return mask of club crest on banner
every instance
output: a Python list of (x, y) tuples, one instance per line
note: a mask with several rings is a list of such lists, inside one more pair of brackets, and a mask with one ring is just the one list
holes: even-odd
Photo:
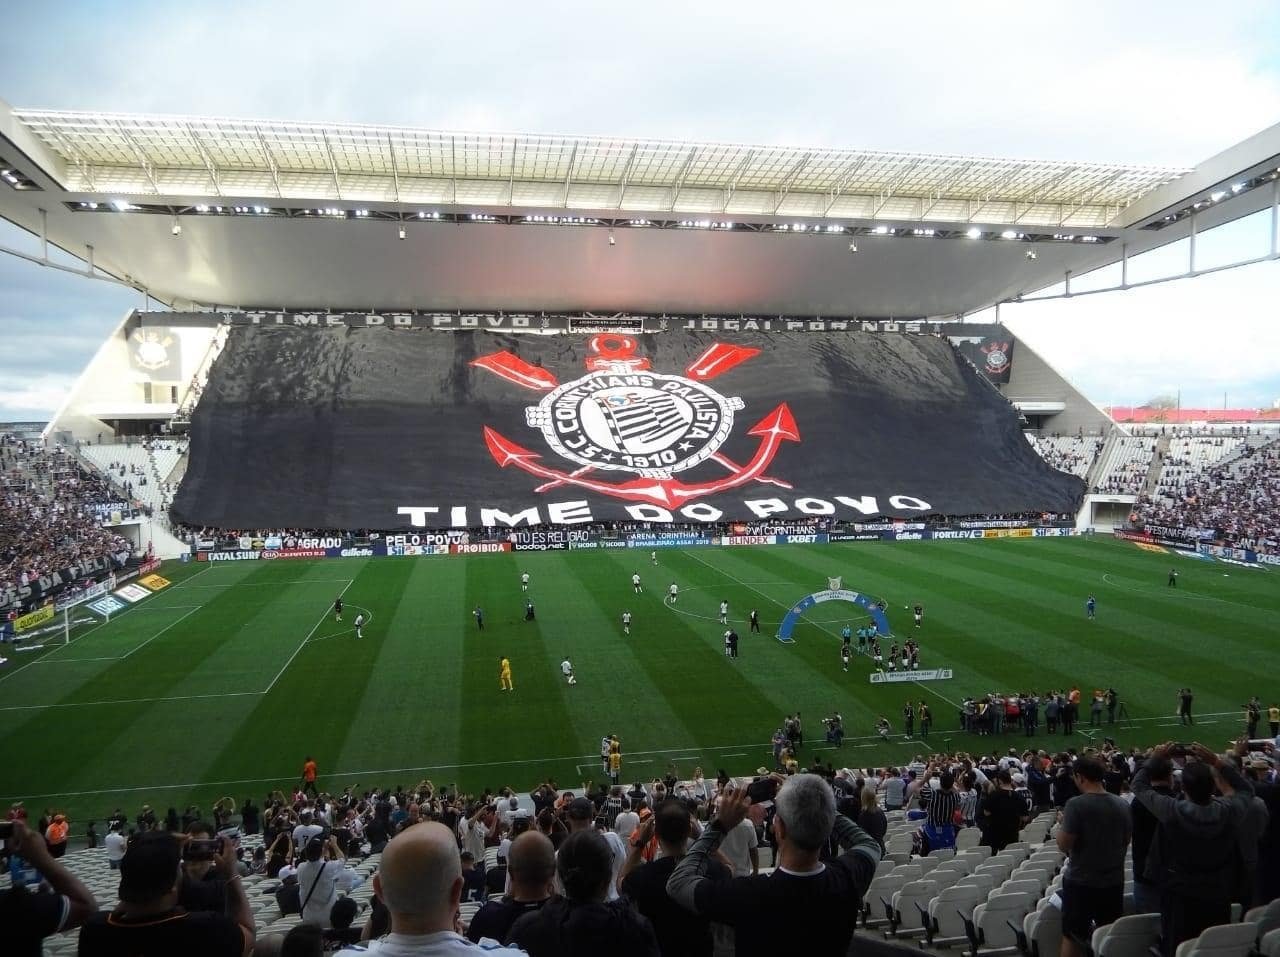
[(139, 368), (150, 371), (155, 371), (165, 367), (171, 362), (170, 349), (174, 342), (173, 336), (166, 331), (156, 331), (141, 329), (134, 334), (132, 356), (135, 365)]
[[(682, 375), (653, 371), (648, 358), (635, 356), (637, 342), (629, 336), (604, 334), (590, 338), (586, 375), (561, 384), (553, 373), (505, 351), (482, 356), (471, 363), (523, 388), (545, 393), (537, 404), (526, 408), (526, 423), (539, 432), (550, 450), (575, 467), (570, 472), (543, 464), (540, 456), (485, 426), (485, 443), (499, 467), (515, 466), (545, 481), (535, 489), (541, 493), (566, 485), (625, 500), (675, 507), (755, 481), (790, 489), (790, 483), (765, 475), (783, 441), (800, 442), (798, 428), (786, 403), (780, 404), (747, 432), (760, 440), (753, 457), (741, 465), (719, 451), (732, 433), (736, 414), (745, 408), (742, 398), (725, 396), (705, 383), (760, 354), (756, 348), (714, 343), (689, 364)], [(704, 465), (715, 465), (729, 474), (689, 483), (676, 476)], [(606, 481), (605, 475), (627, 473), (635, 477), (622, 482)]]
[(842, 589), (842, 576), (830, 577), (827, 579), (828, 583), (828, 589), (832, 591), (838, 591)]
[(985, 356), (985, 364), (987, 373), (991, 375), (1001, 375), (1010, 367), (1009, 342), (992, 342), (982, 346), (981, 350)]

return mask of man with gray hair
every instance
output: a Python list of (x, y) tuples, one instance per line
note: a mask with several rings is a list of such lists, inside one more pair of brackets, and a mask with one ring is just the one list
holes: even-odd
[[(667, 892), (678, 904), (708, 919), (735, 927), (736, 957), (771, 957), (794, 944), (797, 928), (803, 933), (807, 952), (841, 955), (847, 951), (856, 926), (861, 900), (881, 858), (879, 842), (837, 811), (832, 788), (821, 776), (805, 773), (787, 778), (776, 796), (772, 829), (778, 856), (774, 873), (719, 882), (708, 879), (712, 857), (725, 836), (745, 818), (750, 801), (745, 792), (726, 787), (716, 815), (676, 867), (667, 884)], [(834, 834), (844, 852), (839, 857), (823, 864), (819, 851)]]
[(512, 957), (528, 957), (522, 949), (500, 947), (495, 941), (484, 939), (478, 944), (472, 943), (458, 933), (459, 908), (463, 884), (458, 846), (451, 830), (438, 823), (422, 823), (406, 828), (387, 844), (373, 881), (375, 891), (391, 914), (391, 933), (384, 938), (340, 951), (340, 957), (360, 957), (365, 953), (391, 957), (449, 957), (496, 952)]

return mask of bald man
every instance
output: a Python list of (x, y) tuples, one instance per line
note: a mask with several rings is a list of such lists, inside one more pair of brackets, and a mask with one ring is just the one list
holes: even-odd
[(526, 954), (522, 950), (501, 947), (496, 941), (485, 939), (476, 944), (457, 934), (459, 909), (463, 885), (458, 845), (451, 831), (441, 824), (432, 822), (410, 826), (387, 844), (373, 882), (375, 891), (390, 912), (392, 933), (382, 939), (339, 951), (341, 957), (360, 957), (364, 954), (376, 954), (382, 957), (448, 957), (496, 952), (512, 957)]
[(554, 878), (556, 870), (555, 847), (547, 836), (537, 831), (525, 831), (511, 843), (507, 864), (511, 891), (500, 899), (485, 903), (471, 921), (467, 934), (468, 939), (477, 942), (484, 938), (504, 940), (516, 920), (524, 914), (540, 909), (554, 893)]

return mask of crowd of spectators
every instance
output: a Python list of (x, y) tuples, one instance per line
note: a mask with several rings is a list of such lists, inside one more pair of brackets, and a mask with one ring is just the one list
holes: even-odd
[(109, 559), (123, 567), (133, 548), (127, 540), (102, 525), (104, 515), (113, 510), (128, 506), (101, 475), (84, 470), (74, 458), (59, 449), (47, 451), (41, 443), (8, 434), (0, 435), (0, 474), (4, 478), (0, 502), (0, 593), (21, 587), (38, 578), (91, 559)]
[(1173, 481), (1159, 491), (1155, 500), (1143, 498), (1137, 511), (1141, 523), (1211, 532), (1214, 539), (1225, 544), (1273, 553), (1280, 552), (1280, 446), (1272, 445), (1246, 450), (1240, 458), (1224, 466), (1217, 466), (1198, 472), (1177, 473)]
[[(469, 795), (419, 784), (328, 793), (301, 783), (292, 793), (272, 792), (260, 805), (223, 798), (204, 817), (198, 807), (159, 816), (147, 805), (131, 822), (119, 809), (108, 820), (106, 866), (120, 870), (119, 901), (109, 913), (64, 869), (38, 827), (29, 830), (21, 804), (11, 809), (10, 874), (23, 874), (1, 900), (8, 940), (36, 946), (44, 935), (82, 924), (79, 953), (317, 954), (365, 940), (368, 952), (395, 955), (480, 953), (475, 943), (539, 957), (573, 953), (645, 955), (775, 954), (798, 926), (818, 953), (844, 954), (856, 927), (860, 904), (886, 848), (889, 815), (906, 816), (914, 854), (956, 846), (964, 829), (977, 829), (976, 845), (996, 853), (1015, 841), (1036, 810), (1062, 810), (1053, 840), (1069, 858), (1059, 901), (1065, 927), (1081, 920), (1082, 934), (1119, 916), (1123, 871), (1090, 881), (1103, 856), (1120, 868), (1132, 840), (1135, 910), (1161, 914), (1164, 953), (1230, 915), (1231, 905), (1254, 906), (1280, 897), (1280, 795), (1274, 746), (1241, 738), (1226, 756), (1199, 745), (1163, 745), (1150, 749), (1097, 748), (920, 754), (901, 768), (837, 768), (818, 762), (787, 775), (761, 767), (754, 776), (678, 779), (674, 766), (652, 783), (561, 789), (550, 779), (527, 794), (506, 789)], [(271, 877), (280, 912), (300, 914), (300, 925), (281, 940), (259, 939), (241, 880), (252, 875)], [(349, 894), (365, 877), (351, 865), (372, 854), (378, 857), (368, 913)], [(248, 857), (236, 843), (260, 832), (262, 844)], [(770, 847), (775, 868), (761, 868), (758, 848)]]
[(1085, 478), (1104, 445), (1104, 439), (1094, 436), (1083, 436), (1037, 435), (1030, 438), (1037, 452), (1049, 465), (1058, 470)]

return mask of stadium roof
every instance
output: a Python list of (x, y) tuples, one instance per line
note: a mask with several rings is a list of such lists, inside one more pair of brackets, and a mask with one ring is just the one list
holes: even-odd
[(572, 311), (865, 317), (942, 317), (965, 314), (1033, 292), (1273, 204), (1280, 126), (1265, 131), (1192, 169), (849, 150), (507, 133), (456, 133), (403, 128), (10, 108), (0, 100), (0, 215), (110, 275), (173, 305), (283, 309)]
[(68, 189), (151, 195), (261, 195), (283, 199), (396, 201), (414, 203), (466, 202), (646, 210), (656, 207), (672, 211), (837, 216), (887, 216), (965, 222), (993, 218), (1032, 226), (1102, 227), (1137, 197), (1191, 170), (1180, 168), (833, 149), (504, 133), (461, 133), (393, 127), (19, 109), (14, 115), (67, 163), (62, 182)]

